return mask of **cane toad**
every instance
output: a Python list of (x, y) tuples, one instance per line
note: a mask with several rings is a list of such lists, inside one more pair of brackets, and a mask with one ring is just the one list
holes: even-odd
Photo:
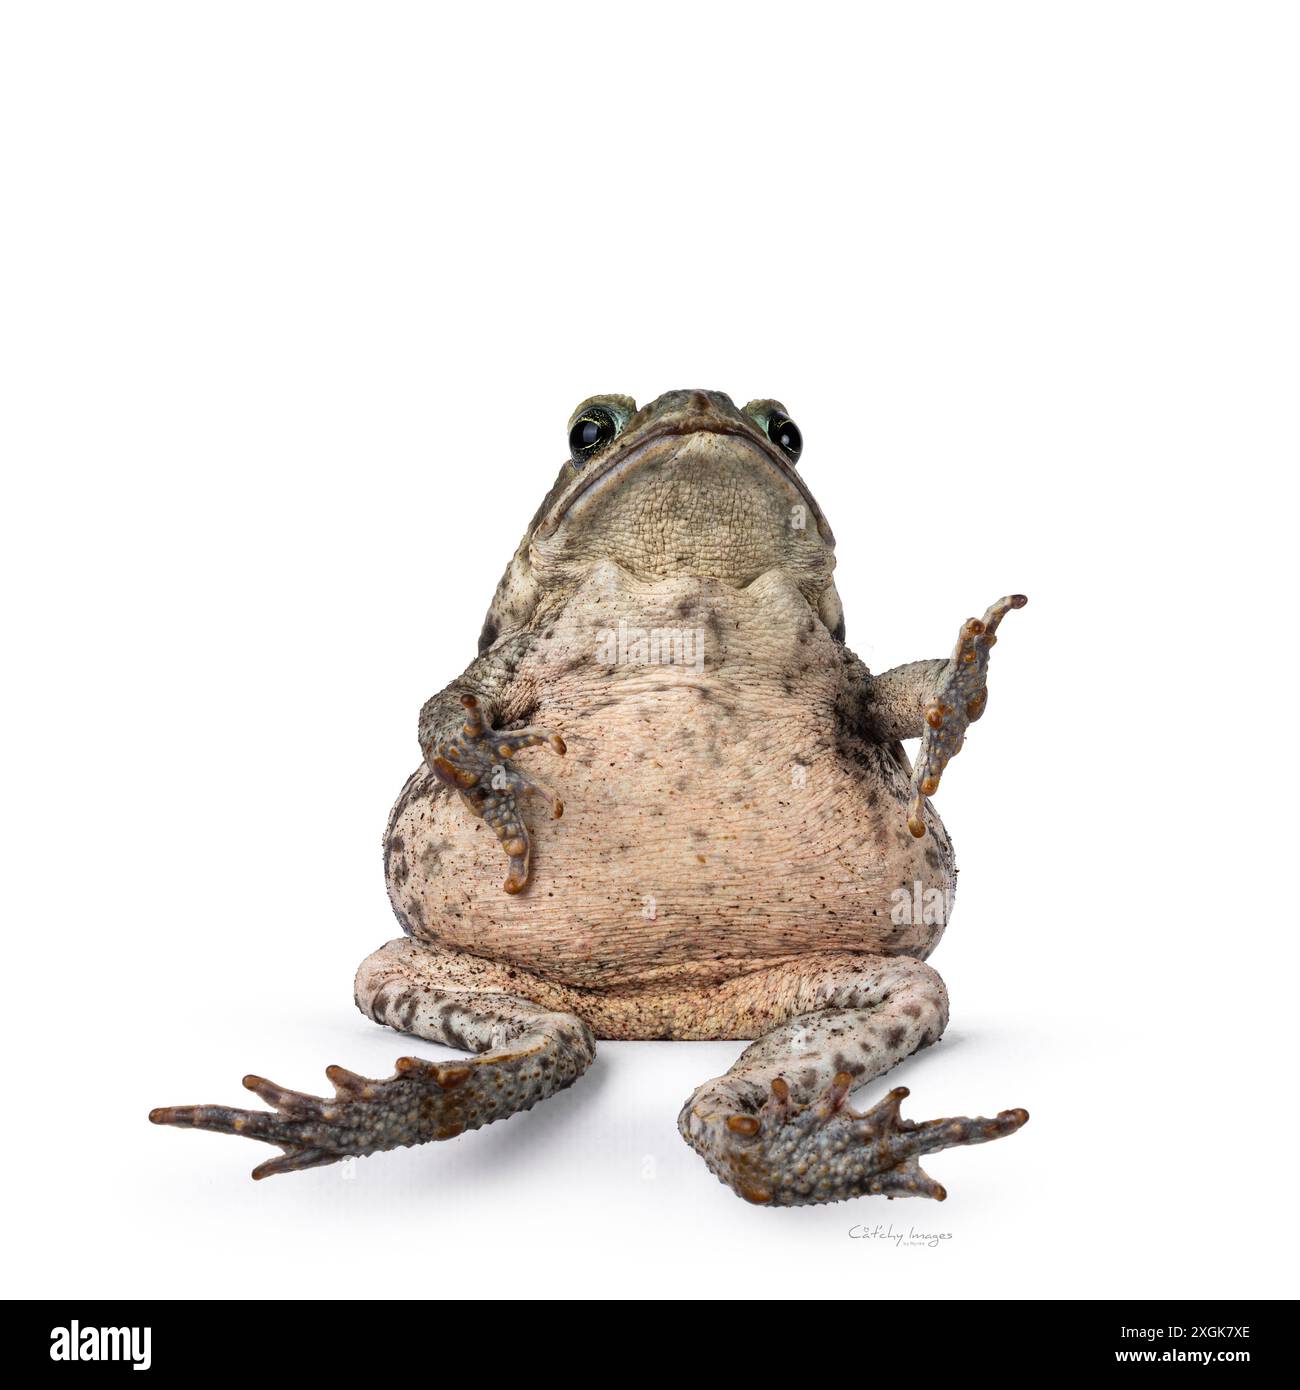
[[(940, 1038), (949, 1014), (945, 984), (925, 960), (942, 936), (956, 876), (951, 845), (929, 799), (985, 704), (988, 659), (1002, 618), (1026, 599), (1008, 595), (960, 627), (953, 655), (872, 674), (846, 645), (831, 529), (798, 469), (803, 437), (779, 401), (755, 400), (739, 410), (720, 392), (671, 391), (644, 408), (618, 394), (585, 400), (569, 421), (569, 454), (498, 585), (472, 663), (420, 711), (421, 763), (398, 797), (383, 843), (389, 897), (404, 934), (364, 960), (354, 985), (358, 1007), (381, 1024), (476, 1055), (457, 1063), (402, 1057), (392, 1078), (371, 1080), (332, 1066), (333, 1098), (310, 1097), (251, 1075), (244, 1081), (272, 1110), (186, 1105), (152, 1112), (154, 1122), (243, 1134), (281, 1147), (255, 1178), (460, 1134), (529, 1107), (572, 1082), (593, 1062), (596, 1038), (755, 1039), (728, 1073), (700, 1087), (682, 1108), (678, 1128), (718, 1177), (751, 1202), (791, 1206), (867, 1194), (945, 1196), (917, 1162), (924, 1153), (1012, 1134), (1029, 1117), (1017, 1108), (988, 1119), (902, 1120), (900, 1087), (863, 1114), (847, 1105), (848, 1092)], [(921, 739), (914, 767), (899, 740)]]

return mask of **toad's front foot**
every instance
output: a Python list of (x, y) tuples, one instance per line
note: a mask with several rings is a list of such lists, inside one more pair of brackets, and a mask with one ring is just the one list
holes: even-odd
[[(459, 791), (466, 805), (494, 829), (509, 859), (509, 871), (503, 886), (507, 893), (518, 893), (526, 886), (530, 875), (530, 837), (518, 807), (523, 794), (543, 792), (539, 786), (511, 765), (510, 760), (520, 750), (545, 744), (562, 756), (567, 746), (557, 733), (531, 728), (512, 731), (495, 731), (486, 724), (476, 697), (466, 694), (460, 698), (467, 712), (462, 730), (437, 744), (429, 765), (440, 780)], [(550, 793), (543, 793), (551, 798), (554, 818), (562, 815), (564, 804)]]
[(757, 1112), (723, 1115), (710, 1107), (686, 1107), (679, 1122), (683, 1133), (719, 1179), (751, 1203), (790, 1206), (832, 1202), (863, 1195), (946, 1197), (946, 1191), (919, 1167), (918, 1156), (956, 1146), (982, 1143), (1016, 1132), (1029, 1118), (1023, 1109), (1004, 1111), (995, 1118), (952, 1118), (921, 1122), (902, 1120), (898, 1109), (909, 1090), (897, 1087), (867, 1113), (859, 1114), (844, 1104), (855, 1079), (842, 1071), (820, 1098), (803, 1107), (792, 1102), (789, 1085), (780, 1077), (771, 1082), (771, 1096)]
[(913, 774), (913, 798), (909, 807), (908, 826), (913, 836), (920, 838), (927, 832), (923, 817), (924, 799), (938, 791), (941, 776), (949, 761), (961, 751), (967, 728), (982, 716), (987, 702), (987, 671), (989, 654), (996, 641), (996, 630), (1008, 611), (1024, 607), (1028, 600), (1023, 594), (1005, 596), (989, 607), (982, 619), (971, 618), (963, 625), (955, 648), (924, 711), (925, 726)]

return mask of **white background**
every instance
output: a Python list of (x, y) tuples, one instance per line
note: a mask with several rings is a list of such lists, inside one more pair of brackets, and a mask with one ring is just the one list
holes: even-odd
[[(1296, 964), (1291, 827), (1297, 348), (1297, 19), (1288, 5), (374, 5), (8, 4), (0, 32), (4, 655), (4, 1292), (22, 1295), (1294, 1296)], [(682, 385), (783, 400), (806, 434), (803, 470), (836, 529), (850, 644), (875, 668), (948, 652), (959, 622), (1008, 589), (1032, 599), (1003, 626), (988, 712), (936, 798), (963, 867), (954, 921), (934, 960), (950, 986), (954, 1019), (943, 1045), (899, 1069), (913, 1117), (1027, 1106), (1033, 1121), (1015, 1138), (930, 1161), (950, 1200), (756, 1211), (720, 1187), (675, 1134), (675, 1113), (694, 1085), (730, 1065), (737, 1044), (609, 1044), (581, 1084), (528, 1115), (445, 1144), (252, 1185), (262, 1146), (148, 1125), (153, 1104), (242, 1099), (245, 1070), (317, 1090), (329, 1061), (383, 1076), (410, 1045), (354, 1012), (352, 969), (396, 930), (383, 891), (379, 835), (415, 759), (417, 707), (468, 663), (495, 581), (560, 461), (569, 410), (594, 391), (650, 397)], [(933, 1250), (849, 1235), (878, 1223), (951, 1235)]]

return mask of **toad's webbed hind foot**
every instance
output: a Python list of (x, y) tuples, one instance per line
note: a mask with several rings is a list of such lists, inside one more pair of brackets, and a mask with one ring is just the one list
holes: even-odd
[(899, 1087), (863, 1115), (845, 1105), (850, 1089), (880, 1075), (941, 1036), (947, 1021), (947, 993), (934, 969), (913, 958), (860, 955), (778, 966), (755, 980), (768, 997), (787, 1001), (791, 1014), (749, 1046), (726, 1074), (703, 1083), (686, 1103), (679, 1117), (679, 1131), (722, 1182), (751, 1202), (779, 1206), (827, 1203), (865, 1195), (944, 1197), (943, 1190), (918, 1167), (921, 1155), (956, 1146), (985, 1142), (1015, 1132), (1029, 1118), (1024, 1110), (1006, 1110), (994, 1118), (955, 1118), (918, 1122), (901, 1119), (898, 1105), (909, 1092)]
[(710, 1126), (694, 1143), (716, 1176), (749, 1202), (785, 1206), (832, 1202), (863, 1195), (920, 1196), (944, 1201), (946, 1190), (920, 1169), (919, 1156), (956, 1146), (982, 1143), (1014, 1133), (1029, 1119), (1025, 1110), (1002, 1111), (996, 1118), (950, 1118), (919, 1122), (902, 1119), (899, 1108), (908, 1088), (897, 1087), (869, 1111), (859, 1114), (844, 1103), (855, 1079), (841, 1071), (821, 1097), (804, 1107), (792, 1102), (789, 1085), (781, 1078), (772, 1080), (770, 1097), (757, 1113), (733, 1113), (720, 1125)]
[(915, 838), (927, 833), (923, 816), (924, 799), (938, 791), (941, 776), (949, 761), (961, 751), (967, 728), (982, 716), (987, 702), (987, 673), (989, 654), (995, 644), (997, 627), (1008, 612), (1026, 606), (1026, 596), (1018, 594), (1001, 598), (988, 608), (982, 619), (970, 618), (961, 628), (955, 648), (924, 711), (925, 726), (913, 773), (913, 798), (909, 808), (908, 827)]
[(217, 1105), (173, 1106), (153, 1110), (149, 1117), (153, 1123), (243, 1136), (279, 1146), (284, 1154), (261, 1164), (252, 1174), (258, 1178), (324, 1165), (348, 1158), (455, 1137), (521, 1111), (573, 1084), (594, 1059), (595, 1045), (589, 1027), (577, 1016), (549, 1011), (514, 996), (434, 988), (398, 968), (377, 976), (366, 962), (359, 977), (358, 1004), (376, 1020), (389, 1021), (430, 1040), (483, 1053), (479, 1056), (445, 1063), (403, 1056), (389, 1079), (368, 1079), (335, 1065), (326, 1069), (336, 1094), (328, 1099), (288, 1089), (257, 1076), (246, 1076), (243, 1084), (274, 1109), (249, 1110)]
[(498, 731), (487, 726), (476, 698), (468, 694), (460, 696), (467, 713), (461, 731), (437, 744), (429, 766), (440, 780), (457, 790), (470, 810), (487, 821), (502, 843), (509, 860), (509, 871), (503, 886), (507, 893), (518, 893), (526, 886), (530, 875), (530, 836), (519, 810), (519, 801), (524, 794), (540, 793), (551, 798), (553, 817), (562, 816), (563, 803), (510, 764), (518, 751), (544, 744), (562, 756), (567, 748), (559, 734), (532, 728)]
[(244, 1076), (243, 1085), (274, 1108), (271, 1112), (215, 1105), (162, 1107), (149, 1112), (153, 1123), (243, 1136), (280, 1146), (284, 1154), (261, 1164), (251, 1172), (254, 1180), (435, 1139), (454, 1137), (466, 1128), (464, 1109), (454, 1091), (471, 1075), (466, 1064), (438, 1066), (409, 1057), (398, 1060), (396, 1076), (383, 1080), (366, 1079), (337, 1066), (327, 1067), (327, 1077), (335, 1086), (335, 1097), (328, 1099), (284, 1088), (256, 1075)]

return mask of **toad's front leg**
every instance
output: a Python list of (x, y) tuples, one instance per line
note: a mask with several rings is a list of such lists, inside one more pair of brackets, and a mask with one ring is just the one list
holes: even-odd
[(551, 799), (553, 816), (560, 817), (564, 804), (519, 770), (512, 761), (518, 752), (544, 745), (562, 756), (567, 748), (559, 734), (539, 728), (501, 729), (492, 727), (485, 716), (484, 702), (498, 710), (510, 708), (509, 664), (496, 649), (481, 656), (457, 683), (427, 701), (420, 718), (420, 740), (427, 764), (440, 780), (457, 791), (471, 813), (486, 820), (500, 840), (510, 865), (503, 887), (507, 893), (519, 893), (529, 881), (531, 844), (520, 803), (527, 794), (541, 794)]
[(1010, 610), (1024, 607), (1028, 598), (1018, 594), (1001, 598), (988, 608), (982, 619), (970, 618), (962, 625), (952, 657), (945, 662), (929, 661), (912, 663), (871, 678), (869, 701), (876, 731), (890, 738), (920, 737), (921, 743), (914, 765), (908, 823), (911, 833), (918, 838), (926, 834), (924, 815), (925, 799), (936, 792), (947, 763), (961, 751), (968, 727), (982, 716), (987, 703), (987, 674), (989, 655), (996, 642), (998, 625)]

